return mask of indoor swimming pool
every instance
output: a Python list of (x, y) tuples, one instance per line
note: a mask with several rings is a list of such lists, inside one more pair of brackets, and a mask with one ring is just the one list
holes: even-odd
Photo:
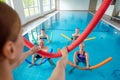
[[(76, 69), (71, 73), (70, 74), (68, 73), (69, 71), (72, 67), (69, 65), (67, 65), (66, 70), (66, 80), (120, 80), (120, 61), (119, 63), (120, 57), (120, 31), (119, 31), (110, 25), (101, 20), (96, 27), (88, 37), (88, 38), (95, 37), (97, 38), (95, 39), (84, 42), (85, 46), (85, 51), (88, 52), (89, 57), (89, 61), (90, 65), (94, 65), (99, 63), (109, 57), (110, 57), (114, 58), (108, 63), (96, 69), (90, 70), (82, 70)], [(70, 37), (72, 37), (72, 35), (74, 32), (76, 27), (80, 28), (80, 33), (82, 33), (89, 23), (93, 16), (92, 14), (86, 11), (60, 11), (49, 19), (37, 26), (26, 34), (23, 36), (25, 37), (32, 42), (34, 42), (32, 35), (32, 33), (37, 41), (38, 34), (39, 36), (40, 34), (40, 30), (43, 29), (45, 30), (46, 34), (50, 35), (49, 36), (53, 35), (51, 42), (48, 44), (46, 40), (45, 42), (47, 47), (48, 45), (49, 51), (53, 48), (53, 52), (57, 52), (59, 47), (61, 49), (65, 46), (67, 46), (73, 42), (71, 41), (67, 41), (69, 40), (61, 36), (61, 34), (64, 34)], [(20, 65), (20, 66), (13, 70), (13, 74), (14, 80), (47, 80), (50, 76), (55, 66), (51, 66), (47, 61), (43, 64), (39, 66), (34, 66), (29, 68), (29, 66), (30, 64), (25, 61)], [(68, 60), (69, 59), (72, 63), (73, 61), (73, 56), (74, 52), (78, 50), (78, 46), (77, 48), (70, 52)], [(53, 58), (54, 63), (55, 63), (61, 58)], [(27, 47), (24, 47), (24, 51), (22, 52), (29, 50)], [(27, 59), (28, 59), (30, 62), (32, 58), (30, 55)]]

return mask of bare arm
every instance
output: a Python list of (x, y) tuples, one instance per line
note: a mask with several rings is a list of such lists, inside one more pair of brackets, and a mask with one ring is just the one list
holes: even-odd
[(40, 40), (40, 36), (38, 36), (38, 42)]
[(61, 60), (58, 61), (54, 70), (49, 80), (65, 80), (65, 70), (67, 62), (68, 57), (67, 59), (68, 55), (68, 53), (67, 48), (64, 48), (60, 51), (62, 52), (62, 56)]
[(20, 54), (22, 55), (21, 56), (17, 62), (16, 60), (16, 64), (15, 62), (11, 67), (13, 69), (20, 65), (28, 56), (32, 54), (32, 53), (33, 52), (29, 51), (25, 53)]
[(46, 36), (49, 43), (50, 41), (49, 36), (47, 35)]
[(11, 67), (11, 69), (13, 69), (20, 65), (29, 55), (33, 55), (32, 54), (37, 52), (40, 48), (35, 46), (32, 48), (32, 49), (25, 53), (22, 53), (19, 59), (17, 59), (19, 60), (15, 62), (17, 63), (14, 63)]
[(76, 59), (77, 51), (76, 53), (75, 51), (73, 59), (74, 63), (75, 67), (77, 62)]
[(89, 68), (89, 60), (88, 53), (85, 53), (86, 57), (86, 68)]
[(76, 36), (74, 35), (76, 34), (72, 34), (72, 37)]
[(39, 35), (38, 38), (38, 44), (40, 39), (41, 41), (41, 35)]

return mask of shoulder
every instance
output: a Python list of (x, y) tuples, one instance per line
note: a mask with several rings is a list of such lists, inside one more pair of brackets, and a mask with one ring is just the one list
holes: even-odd
[(75, 36), (75, 34), (72, 34), (72, 36)]
[(76, 51), (75, 54), (78, 54), (79, 52), (80, 51)]
[(48, 37), (47, 33), (46, 36), (47, 37)]
[(85, 55), (88, 56), (88, 54), (89, 53), (85, 52)]
[(48, 50), (48, 48), (49, 47), (45, 46), (45, 49)]

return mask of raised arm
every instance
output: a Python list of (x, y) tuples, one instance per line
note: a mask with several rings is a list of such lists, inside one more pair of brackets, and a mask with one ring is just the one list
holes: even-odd
[(86, 68), (89, 68), (89, 58), (88, 53), (85, 53), (86, 59)]
[(46, 36), (49, 43), (50, 41), (49, 36), (46, 34)]
[(38, 37), (38, 42), (40, 39), (40, 34)]
[(76, 61), (77, 52), (75, 52), (74, 55), (73, 60), (74, 62), (74, 66), (76, 66), (77, 60)]
[(62, 52), (62, 56), (61, 60), (58, 61), (55, 68), (52, 73), (51, 78), (50, 76), (49, 80), (65, 80), (65, 70), (68, 58), (68, 53), (67, 48), (64, 48), (60, 51)]

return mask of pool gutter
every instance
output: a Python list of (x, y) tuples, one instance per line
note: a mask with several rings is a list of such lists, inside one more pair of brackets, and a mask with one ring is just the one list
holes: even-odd
[(23, 34), (21, 35), (24, 35), (30, 31), (38, 26), (42, 23), (48, 20), (49, 18), (58, 13), (58, 11), (56, 11), (52, 13), (47, 15), (42, 18), (36, 19), (38, 20), (32, 21), (32, 22), (28, 24), (23, 27)]
[[(120, 25), (118, 22), (117, 25), (113, 24), (112, 23), (112, 22), (110, 22), (107, 20), (104, 19), (107, 17), (104, 17), (108, 15), (104, 15), (101, 20), (110, 25), (116, 29), (120, 31)], [(90, 12), (88, 13), (91, 13), (93, 16), (95, 12), (88, 11)], [(113, 22), (113, 23), (117, 23), (115, 22)], [(113, 20), (109, 20), (111, 21)], [(117, 26), (118, 24), (119, 26)], [(109, 18), (110, 18), (110, 17), (109, 16)]]

